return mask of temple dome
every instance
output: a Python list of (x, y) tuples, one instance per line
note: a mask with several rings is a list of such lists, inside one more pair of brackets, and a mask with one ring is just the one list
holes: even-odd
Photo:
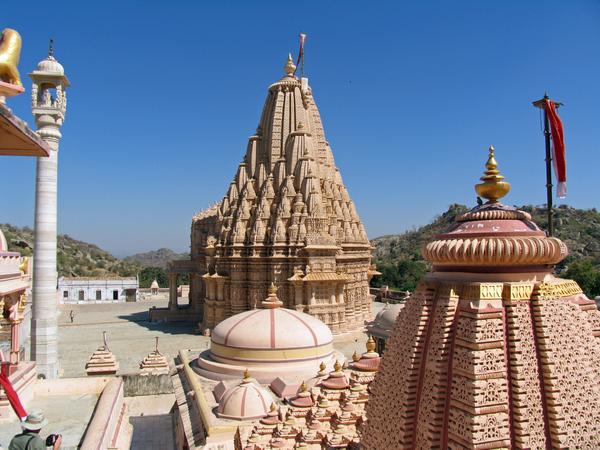
[(159, 289), (159, 286), (156, 279), (155, 278), (151, 284), (151, 287), (149, 288), (154, 289)]
[[(393, 329), (396, 319), (400, 311), (404, 308), (405, 304), (403, 303), (394, 304), (390, 305), (389, 303), (378, 313), (373, 322), (369, 323), (368, 328), (369, 332), (374, 331), (383, 331), (387, 338), (386, 330), (388, 333)], [(374, 333), (378, 336), (381, 335), (378, 333)]]
[(62, 65), (52, 56), (48, 56), (47, 58), (39, 62), (36, 69), (34, 73), (40, 72), (64, 75), (64, 69)]
[[(333, 367), (335, 353), (337, 359), (344, 360), (333, 348), (333, 337), (329, 328), (321, 321), (305, 313), (280, 307), (282, 303), (277, 298), (272, 286), (269, 298), (262, 302), (263, 309), (250, 310), (228, 318), (215, 327), (211, 336), (211, 347), (207, 355), (201, 355), (198, 364), (203, 376), (215, 378), (215, 372), (222, 375), (238, 375), (244, 372), (245, 368), (250, 368), (253, 374), (263, 382), (278, 376), (307, 374), (311, 376), (317, 371), (321, 362)], [(216, 378), (231, 378), (231, 376), (218, 376)]]
[(231, 387), (224, 392), (218, 407), (218, 417), (237, 420), (252, 420), (265, 417), (269, 411), (269, 406), (273, 403), (273, 399), (268, 390), (254, 383), (250, 377), (250, 373), (246, 370), (243, 381), (238, 385)]

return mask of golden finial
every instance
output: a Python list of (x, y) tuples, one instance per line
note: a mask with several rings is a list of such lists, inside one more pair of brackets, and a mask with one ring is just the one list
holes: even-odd
[(510, 183), (501, 181), (506, 178), (498, 174), (501, 172), (496, 169), (498, 165), (494, 156), (494, 149), (492, 146), (488, 149), (490, 154), (486, 165), (487, 171), (484, 172), (485, 176), (481, 177), (480, 180), (485, 182), (475, 185), (476, 192), (482, 197), (488, 200), (487, 204), (491, 204), (500, 203), (496, 200), (505, 196), (510, 191)]
[(286, 73), (287, 74), (291, 76), (295, 71), (296, 70), (296, 66), (294, 65), (293, 60), (290, 53), (288, 57), (286, 65), (284, 66), (284, 70)]
[(338, 360), (337, 359), (334, 365), (334, 370), (337, 372), (339, 372), (341, 368), (341, 366)]
[(306, 392), (307, 390), (308, 389), (306, 384), (304, 380), (300, 388), (302, 393)]
[(324, 362), (322, 361), (319, 367), (320, 369), (320, 371), (324, 371), (326, 370), (326, 366)]
[(249, 373), (249, 369), (246, 369), (244, 373), (244, 380), (249, 380), (251, 376), (250, 371)]
[(360, 358), (360, 357), (357, 352), (358, 351), (355, 351), (352, 357), (352, 360), (355, 362), (359, 360)]
[(346, 370), (348, 367), (347, 361), (344, 361), (343, 365), (342, 366), (342, 370)]
[(276, 411), (276, 406), (274, 402), (272, 402), (270, 408), (270, 412), (273, 413)]
[(29, 273), (27, 272), (28, 266), (28, 257), (24, 257), (22, 262), (19, 266), (19, 270), (23, 271), (24, 275), (26, 275)]
[(53, 45), (54, 39), (50, 39), (49, 54), (49, 56), (52, 56), (53, 54)]
[(267, 309), (272, 309), (277, 308), (283, 305), (283, 303), (277, 298), (276, 293), (277, 290), (273, 282), (272, 282), (268, 290), (269, 294), (267, 298), (262, 302), (262, 306)]
[(370, 335), (369, 334), (369, 338), (366, 344), (367, 352), (368, 353), (374, 353), (376, 346), (376, 344), (372, 336)]

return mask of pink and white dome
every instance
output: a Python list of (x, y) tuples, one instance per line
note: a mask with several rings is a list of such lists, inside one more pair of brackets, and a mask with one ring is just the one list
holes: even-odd
[(263, 309), (251, 310), (230, 317), (215, 327), (211, 336), (211, 349), (200, 356), (196, 370), (204, 376), (215, 379), (238, 378), (248, 367), (262, 383), (280, 376), (299, 375), (313, 376), (318, 370), (321, 362), (332, 368), (336, 358), (343, 362), (344, 356), (333, 350), (333, 337), (331, 331), (324, 323), (309, 315), (298, 311), (280, 308), (282, 303), (278, 300), (273, 286), (269, 298), (262, 302)]

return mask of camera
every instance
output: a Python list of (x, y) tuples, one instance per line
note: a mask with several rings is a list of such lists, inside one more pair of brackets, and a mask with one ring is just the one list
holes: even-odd
[(45, 441), (46, 446), (54, 446), (55, 442), (56, 442), (60, 435), (56, 434), (50, 434), (46, 439), (46, 443)]

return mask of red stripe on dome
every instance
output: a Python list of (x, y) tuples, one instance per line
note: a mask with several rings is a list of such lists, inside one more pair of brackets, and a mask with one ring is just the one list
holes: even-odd
[(224, 344), (222, 345), (227, 345), (227, 343), (229, 336), (234, 329), (241, 323), (245, 320), (257, 313), (261, 312), (261, 310), (257, 310), (257, 311), (245, 317), (241, 320), (234, 324), (227, 333), (225, 337)]
[(316, 335), (311, 327), (304, 321), (299, 317), (292, 313), (283, 309), (278, 309), (282, 312), (284, 312), (292, 316), (302, 323), (311, 333), (313, 337), (315, 346), (319, 345), (318, 344), (318, 340)]
[(257, 394), (258, 393), (263, 405), (263, 409), (266, 414), (268, 412), (268, 408), (265, 401), (264, 394), (264, 393), (257, 390)]
[(222, 402), (219, 402), (223, 404), (222, 408), (223, 414), (225, 411), (225, 409), (227, 404), (229, 400), (232, 396), (234, 392), (233, 389), (225, 399), (223, 403), (223, 398), (222, 399), (221, 398)]
[(270, 338), (271, 342), (271, 348), (276, 348), (275, 345), (276, 345), (275, 338), (275, 319), (274, 315), (275, 313), (275, 309), (270, 309), (270, 328), (271, 334)]
[(245, 388), (243, 394), (241, 404), (241, 412), (240, 416), (243, 418), (244, 418), (245, 410), (245, 400), (248, 389), (249, 388)]

